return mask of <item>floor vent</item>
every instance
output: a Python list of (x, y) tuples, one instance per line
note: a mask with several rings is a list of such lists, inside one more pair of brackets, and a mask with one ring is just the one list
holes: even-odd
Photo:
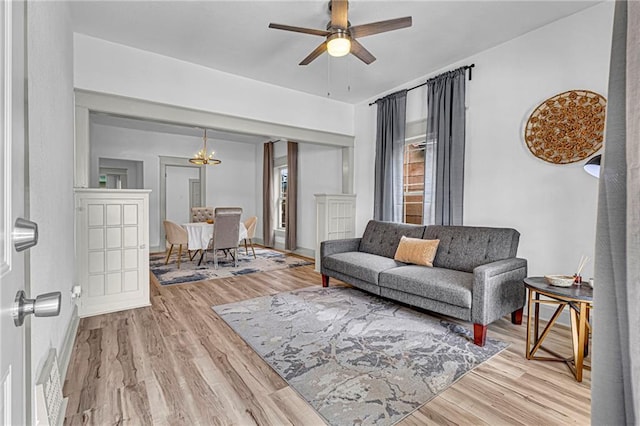
[(42, 369), (38, 380), (35, 387), (35, 398), (36, 418), (35, 424), (39, 426), (57, 426), (62, 425), (65, 417), (65, 412), (68, 398), (63, 398), (62, 391), (62, 386), (55, 349), (50, 349), (46, 362)]

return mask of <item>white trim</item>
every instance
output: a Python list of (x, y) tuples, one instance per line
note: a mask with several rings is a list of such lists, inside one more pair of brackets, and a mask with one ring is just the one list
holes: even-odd
[(138, 118), (149, 119), (169, 123), (183, 124), (197, 127), (210, 128), (225, 131), (238, 132), (256, 136), (275, 135), (282, 139), (326, 145), (354, 147), (354, 136), (267, 122), (258, 120), (166, 104), (122, 96), (91, 91), (75, 89), (76, 106), (81, 106), (90, 110)]
[(4, 10), (3, 25), (4, 28), (2, 50), (1, 55), (4, 80), (1, 82), (3, 90), (3, 114), (4, 126), (2, 138), (3, 146), (3, 157), (0, 159), (3, 163), (3, 170), (4, 174), (2, 178), (3, 183), (2, 194), (2, 223), (0, 223), (0, 230), (4, 236), (3, 244), (0, 262), (0, 277), (4, 275), (11, 270), (11, 242), (12, 222), (11, 224), (12, 213), (11, 209), (12, 201), (12, 134), (13, 130), (12, 125), (12, 69), (13, 65), (12, 56), (12, 33), (13, 29), (12, 22), (12, 1), (3, 1)]
[(315, 251), (316, 250), (299, 247), (291, 253), (306, 257), (312, 260), (315, 259)]
[(12, 391), (12, 365), (9, 365), (7, 371), (0, 384), (2, 386), (2, 390), (0, 393), (2, 396), (2, 401), (0, 401), (2, 404), (2, 410), (4, 413), (2, 421), (3, 421), (3, 425), (11, 425), (12, 421), (12, 397), (11, 399)]
[(426, 125), (427, 121), (425, 117), (424, 119), (422, 119), (406, 123), (405, 128), (405, 139), (408, 140), (418, 137), (424, 137), (426, 134)]
[(142, 308), (151, 306), (151, 303), (136, 304), (132, 304), (126, 301), (119, 302), (112, 302), (108, 303), (109, 308), (92, 308), (91, 313), (84, 314), (79, 316), (80, 318), (84, 318), (117, 312), (127, 310)]
[(405, 145), (415, 143), (425, 142), (426, 138), (426, 134), (423, 134), (415, 136), (405, 138)]
[[(274, 167), (277, 176), (276, 189), (276, 217), (277, 221), (276, 225), (275, 230), (284, 233), (286, 233), (286, 228), (283, 226), (281, 226), (281, 218), (283, 214), (281, 210), (282, 202), (285, 197), (282, 196), (282, 171), (287, 169), (287, 189), (288, 187), (288, 165), (285, 161), (285, 164), (278, 166)], [(286, 214), (286, 212), (283, 213)]]
[(69, 324), (66, 331), (65, 336), (59, 351), (60, 355), (58, 362), (58, 367), (62, 381), (64, 382), (69, 365), (76, 337), (80, 319), (78, 315), (78, 308), (76, 304), (73, 310), (70, 323)]
[(75, 168), (74, 179), (74, 188), (89, 188), (90, 160), (90, 128), (89, 109), (76, 106), (75, 111), (75, 128), (74, 151), (74, 164)]

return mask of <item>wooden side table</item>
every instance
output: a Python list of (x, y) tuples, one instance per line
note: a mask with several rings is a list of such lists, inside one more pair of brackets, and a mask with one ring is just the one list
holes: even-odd
[[(588, 344), (591, 327), (589, 321), (590, 310), (593, 309), (593, 289), (586, 284), (563, 287), (553, 286), (547, 283), (544, 277), (528, 277), (524, 279), (525, 287), (529, 290), (526, 345), (526, 358), (532, 360), (555, 361), (566, 362), (578, 382), (582, 381), (583, 368), (590, 369), (589, 365), (584, 365), (584, 358), (588, 352)], [(559, 317), (566, 305), (570, 308), (571, 329), (572, 335), (573, 356), (569, 358), (563, 357), (546, 348), (542, 347), (542, 343), (549, 333), (550, 329)], [(556, 311), (540, 335), (539, 331), (539, 308), (540, 304), (557, 305)], [(541, 348), (553, 356), (549, 357), (535, 356), (536, 352)], [(550, 299), (540, 299), (541, 294)], [(532, 321), (533, 323), (533, 335), (532, 332)]]

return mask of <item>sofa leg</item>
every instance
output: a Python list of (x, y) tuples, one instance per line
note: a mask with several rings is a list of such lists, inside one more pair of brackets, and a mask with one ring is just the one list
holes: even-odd
[(485, 344), (487, 328), (489, 326), (485, 325), (479, 324), (474, 324), (474, 343), (479, 346), (484, 346)]
[(322, 274), (322, 287), (328, 287), (329, 285), (329, 281), (330, 277), (327, 275)]
[(513, 324), (518, 325), (522, 325), (523, 311), (524, 307), (519, 309), (511, 313), (511, 320)]

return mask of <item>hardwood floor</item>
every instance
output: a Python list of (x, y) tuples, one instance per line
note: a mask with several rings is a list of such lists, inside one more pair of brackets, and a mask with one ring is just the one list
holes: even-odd
[[(64, 424), (126, 425), (315, 425), (324, 423), (311, 407), (218, 317), (211, 306), (312, 286), (321, 286), (321, 277), (309, 266), (197, 283), (160, 287), (152, 274), (150, 307), (81, 319), (64, 387), (64, 395), (70, 398)], [(510, 347), (474, 370), (400, 423), (404, 425), (455, 424), (529, 424), (533, 425), (576, 424), (590, 424), (590, 371), (585, 371), (583, 383), (577, 383), (566, 365), (555, 362), (529, 361), (525, 358), (525, 325), (516, 326), (506, 317), (489, 326), (488, 337), (510, 342)], [(546, 340), (547, 346), (565, 355), (571, 352), (569, 330), (556, 327)]]

